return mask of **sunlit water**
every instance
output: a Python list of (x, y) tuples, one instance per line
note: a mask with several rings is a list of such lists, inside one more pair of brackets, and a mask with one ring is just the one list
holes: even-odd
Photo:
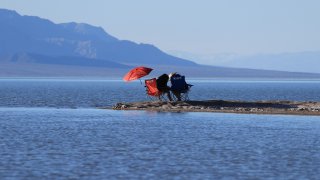
[[(0, 179), (101, 179), (121, 178), (150, 179), (215, 179), (219, 178), (248, 179), (317, 179), (320, 172), (320, 118), (315, 116), (246, 115), (211, 113), (165, 113), (142, 111), (117, 111), (96, 109), (96, 107), (111, 106), (116, 102), (127, 101), (138, 101), (147, 100), (144, 94), (144, 87), (139, 83), (124, 83), (120, 81), (40, 80), (14, 80), (2, 79), (0, 85)], [(266, 81), (262, 82), (254, 81), (198, 81), (191, 81), (194, 86), (190, 95), (191, 99), (214, 99), (259, 100), (278, 99), (291, 100), (319, 101), (320, 83), (316, 81)]]

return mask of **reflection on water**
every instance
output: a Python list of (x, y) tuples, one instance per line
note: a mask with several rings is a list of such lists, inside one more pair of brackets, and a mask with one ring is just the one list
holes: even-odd
[(210, 113), (164, 113), (137, 111), (116, 111), (89, 109), (57, 109), (35, 108), (0, 108), (0, 144), (1, 148), (0, 157), (0, 174), (1, 178), (43, 179), (70, 178), (74, 179), (83, 178), (105, 179), (114, 178), (160, 179), (177, 178), (187, 179), (224, 178), (250, 179), (263, 178), (290, 179), (316, 179), (320, 171), (320, 144), (319, 140), (320, 130), (320, 118), (311, 116), (245, 115)]

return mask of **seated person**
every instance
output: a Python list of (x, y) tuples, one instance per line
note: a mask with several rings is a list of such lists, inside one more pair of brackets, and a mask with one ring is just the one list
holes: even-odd
[[(170, 93), (170, 87), (167, 86), (167, 83), (169, 79), (169, 76), (167, 74), (163, 74), (157, 78), (156, 83), (157, 81), (157, 86), (158, 90), (162, 92), (162, 93), (166, 93), (168, 97), (169, 101), (173, 101), (172, 100)], [(160, 100), (160, 97), (159, 98)]]
[(181, 101), (181, 93), (186, 93), (191, 85), (187, 84), (185, 80), (185, 77), (180, 75), (181, 74), (175, 73), (170, 73), (169, 76), (171, 84), (171, 88), (170, 88), (172, 92), (176, 97), (178, 101)]

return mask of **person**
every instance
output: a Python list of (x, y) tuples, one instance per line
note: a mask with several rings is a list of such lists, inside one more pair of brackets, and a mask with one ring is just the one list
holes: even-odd
[(181, 102), (181, 93), (188, 91), (189, 87), (190, 86), (186, 83), (185, 78), (186, 77), (182, 76), (176, 72), (169, 74), (169, 78), (171, 83), (171, 88), (170, 88), (172, 92), (179, 102), (180, 100)]
[[(157, 78), (156, 81), (158, 90), (162, 92), (162, 93), (166, 93), (169, 100), (169, 101), (173, 101), (172, 100), (170, 93), (170, 87), (167, 86), (168, 80), (169, 80), (169, 76), (167, 74), (163, 74)], [(160, 95), (159, 98), (160, 100)]]

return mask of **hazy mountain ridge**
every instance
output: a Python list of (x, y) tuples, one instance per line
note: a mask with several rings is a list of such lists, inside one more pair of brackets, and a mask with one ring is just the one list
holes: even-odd
[(17, 53), (13, 54), (9, 54), (0, 56), (2, 62), (7, 63), (22, 63), (37, 64), (68, 65), (74, 66), (91, 67), (95, 67), (116, 68), (132, 68), (132, 66), (125, 65), (118, 63), (110, 61), (103, 60), (97, 59), (93, 60), (93, 59), (83, 57), (67, 56), (59, 56), (55, 57), (42, 55), (38, 54), (28, 53)]
[(147, 65), (156, 70), (152, 71), (156, 74), (173, 72), (177, 72), (195, 77), (300, 77), (320, 77), (320, 74), (297, 73), (293, 73), (273, 71), (264, 71), (248, 69), (242, 69), (208, 66), (200, 65), (191, 61), (182, 58), (178, 58), (163, 52), (155, 46), (148, 44), (139, 44), (126, 40), (120, 40), (110, 35), (101, 28), (82, 23), (68, 23), (56, 24), (48, 20), (33, 16), (22, 16), (14, 11), (0, 9), (0, 76), (73, 76), (99, 76), (122, 75), (135, 65)]
[(314, 51), (315, 52), (308, 51), (310, 52), (283, 53), (279, 54), (260, 54), (251, 56), (243, 57), (236, 58), (228, 62), (220, 65), (229, 67), (242, 68), (251, 68), (260, 69), (285, 71), (300, 72), (305, 72), (320, 73), (320, 68), (319, 70), (320, 62), (320, 52)]
[(134, 64), (144, 63), (155, 64), (167, 64), (187, 66), (196, 65), (196, 63), (186, 60), (168, 55), (152, 45), (144, 44), (139, 44), (129, 41), (121, 41), (105, 32), (101, 27), (97, 27), (82, 23), (69, 23), (55, 24), (48, 20), (33, 16), (21, 16), (14, 11), (0, 9), (0, 28), (1, 32), (0, 37), (1, 42), (0, 47), (0, 54), (8, 54), (25, 52), (30, 53), (40, 54), (48, 56), (75, 56), (112, 61), (121, 63)]
[(173, 54), (178, 57), (193, 60), (197, 60), (203, 64), (208, 64), (216, 66), (230, 67), (237, 68), (245, 68), (258, 69), (271, 70), (295, 72), (299, 72), (320, 73), (320, 68), (318, 68), (320, 65), (320, 51), (291, 52), (274, 54), (266, 54), (246, 55), (242, 55), (234, 53), (224, 53), (208, 54), (204, 55), (196, 54), (180, 51), (169, 51), (169, 53)]

